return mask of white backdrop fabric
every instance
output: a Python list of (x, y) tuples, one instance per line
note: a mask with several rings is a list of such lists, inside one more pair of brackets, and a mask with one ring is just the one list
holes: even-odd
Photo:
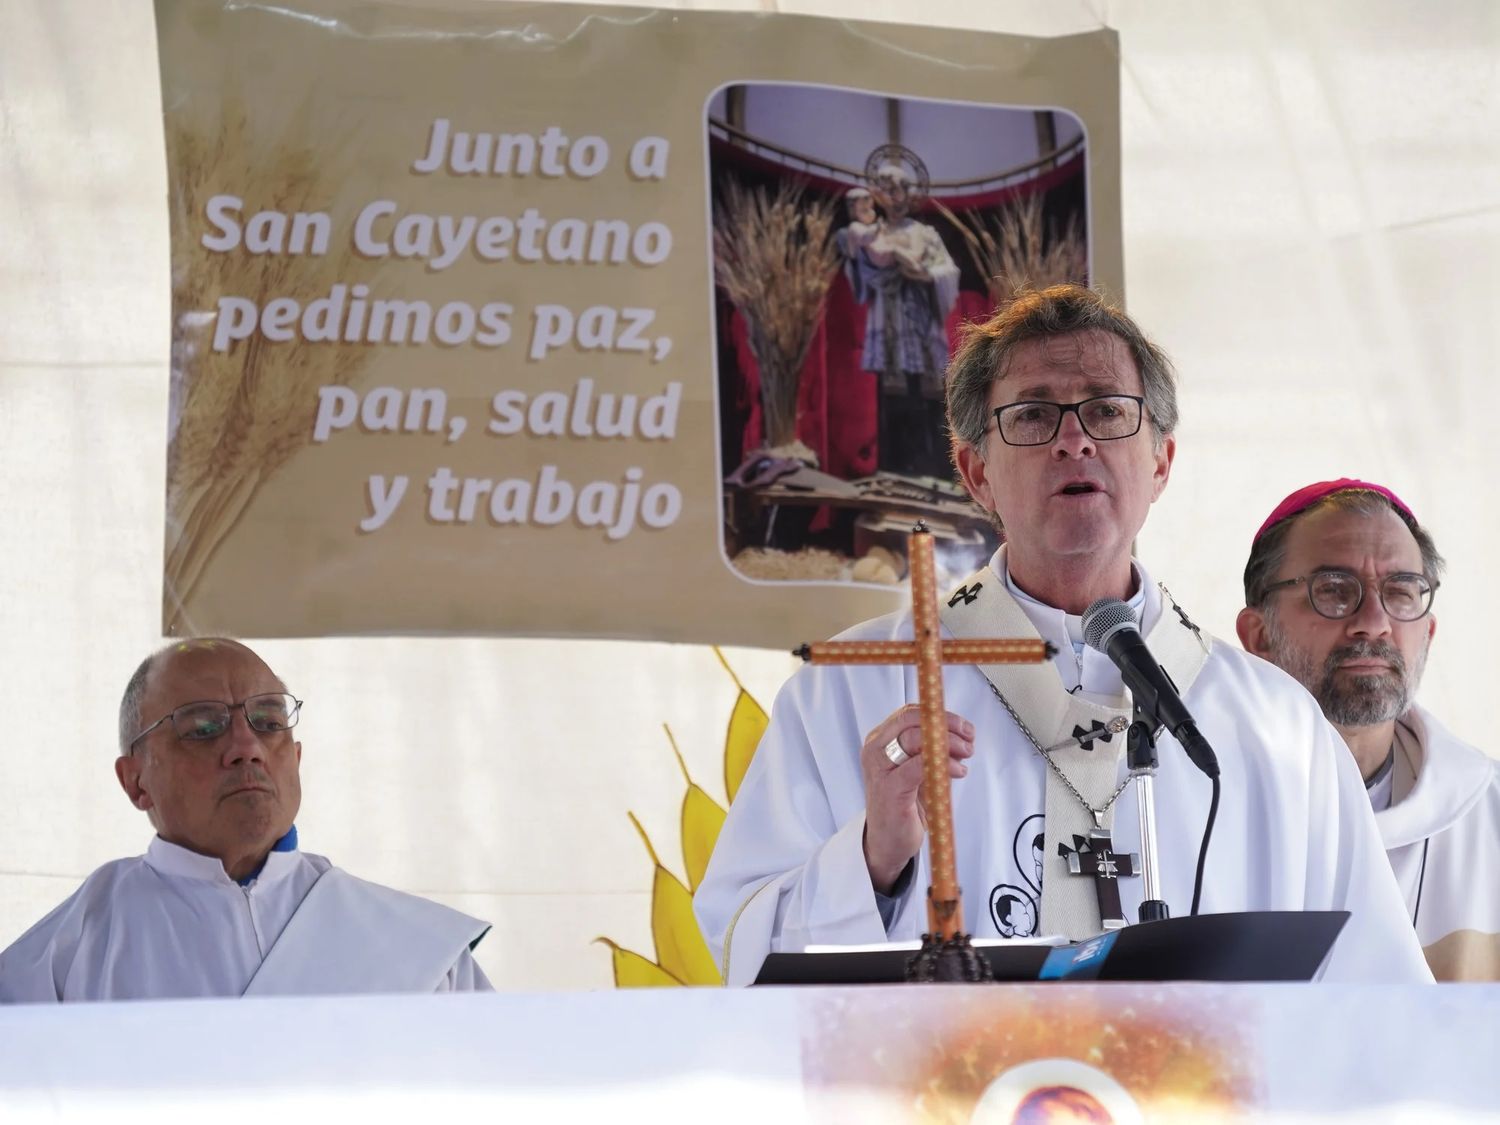
[[(1451, 562), (1422, 700), (1458, 734), (1493, 746), (1490, 564), (1500, 551), (1494, 501), (1500, 326), (1500, 7), (1491, 0), (1391, 0), (1075, 3), (1058, 0), (806, 0), (802, 3), (681, 5), (782, 11), (1046, 35), (1113, 26), (1121, 40), (1124, 226), (1128, 306), (1179, 365), (1183, 419), (1173, 479), (1139, 541), (1144, 557), (1200, 622), (1231, 639), (1249, 537), (1274, 504), (1295, 486), (1345, 474), (1388, 483), (1412, 505)], [(143, 851), (150, 829), (119, 791), (111, 770), (118, 694), (138, 659), (158, 643), (170, 298), (166, 185), (152, 9), (147, 0), (6, 0), (0, 7), (0, 512), (0, 692), (4, 692), (4, 814), (0, 816), (0, 946), (11, 941), (104, 860)], [(736, 690), (708, 648), (636, 643), (371, 638), (257, 644), (306, 705), (302, 844), (367, 877), (430, 896), (495, 921), (478, 959), (499, 988), (593, 988), (612, 980), (601, 933), (650, 956), (650, 863), (625, 814), (634, 809), (669, 866), (681, 871), (676, 826), (683, 782), (660, 725), (671, 724), (695, 778), (722, 802), (722, 736)], [(783, 653), (731, 650), (728, 659), (766, 706), (793, 663)]]

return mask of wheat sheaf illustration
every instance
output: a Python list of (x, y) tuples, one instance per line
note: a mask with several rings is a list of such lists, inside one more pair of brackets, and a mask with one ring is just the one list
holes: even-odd
[(304, 106), (271, 136), (269, 127), (253, 126), (242, 103), (226, 97), (221, 111), (189, 119), (187, 109), (169, 116), (167, 132), (173, 215), (172, 264), (172, 380), (167, 467), (167, 510), (165, 556), (165, 627), (169, 633), (192, 632), (186, 609), (209, 563), (265, 482), (310, 441), (321, 385), (356, 383), (371, 354), (366, 346), (306, 342), (300, 337), (272, 344), (257, 332), (217, 353), (213, 347), (220, 297), (232, 296), (254, 302), (258, 309), (277, 297), (301, 298), (327, 293), (335, 283), (371, 283), (377, 268), (334, 237), (326, 254), (251, 252), (243, 246), (220, 254), (206, 251), (198, 236), (209, 200), (224, 194), (243, 199), (242, 219), (259, 212), (321, 212), (337, 199), (352, 164), (342, 147), (312, 140), (316, 132)]
[[(654, 868), (651, 915), (655, 960), (626, 948), (606, 936), (594, 940), (611, 949), (616, 987), (642, 987), (722, 984), (722, 978), (697, 925), (692, 908), (692, 896), (701, 881), (727, 813), (701, 786), (694, 782), (669, 727), (663, 724), (667, 739), (687, 783), (681, 807), (680, 825), (685, 883), (664, 865), (654, 845), (633, 813), (626, 813), (640, 835)], [(745, 688), (717, 647), (713, 651), (738, 690), (728, 723), (723, 756), (724, 780), (728, 804), (732, 803), (769, 720), (764, 709)]]

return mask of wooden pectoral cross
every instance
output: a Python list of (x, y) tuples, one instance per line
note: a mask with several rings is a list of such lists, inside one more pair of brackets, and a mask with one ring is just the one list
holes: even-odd
[(1090, 876), (1094, 879), (1103, 930), (1122, 929), (1126, 924), (1119, 891), (1118, 878), (1138, 876), (1140, 864), (1139, 855), (1135, 853), (1118, 853), (1113, 850), (1109, 829), (1098, 827), (1090, 830), (1087, 838), (1074, 834), (1074, 847), (1058, 842), (1059, 855), (1066, 859), (1070, 875)]
[(933, 943), (962, 942), (966, 947), (960, 889), (957, 882), (948, 753), (942, 752), (948, 741), (942, 682), (943, 664), (1013, 664), (1046, 662), (1056, 653), (1051, 645), (1041, 640), (995, 639), (942, 639), (940, 633), (933, 556), (933, 535), (919, 522), (909, 537), (908, 557), (911, 582), (914, 640), (910, 642), (826, 642), (804, 645), (795, 654), (814, 664), (916, 664), (923, 748), (923, 778), (921, 797), (926, 814), (932, 881), (928, 896), (929, 934), (923, 937)]

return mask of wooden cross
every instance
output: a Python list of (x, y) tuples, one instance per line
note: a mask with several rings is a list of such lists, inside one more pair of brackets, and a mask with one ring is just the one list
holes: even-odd
[(1103, 930), (1122, 929), (1126, 924), (1121, 904), (1118, 878), (1139, 875), (1139, 856), (1135, 853), (1117, 853), (1113, 851), (1111, 835), (1106, 828), (1091, 829), (1087, 838), (1074, 834), (1074, 848), (1059, 842), (1059, 854), (1067, 860), (1069, 874), (1094, 877)]
[(909, 536), (908, 558), (911, 582), (914, 641), (826, 642), (803, 645), (795, 654), (813, 664), (916, 664), (921, 715), (923, 778), (921, 798), (926, 812), (932, 882), (927, 899), (930, 937), (941, 942), (964, 940), (961, 895), (957, 880), (947, 747), (948, 737), (942, 683), (943, 664), (1005, 664), (1042, 663), (1052, 658), (1056, 649), (1042, 640), (941, 639), (933, 558), (933, 535), (919, 522)]

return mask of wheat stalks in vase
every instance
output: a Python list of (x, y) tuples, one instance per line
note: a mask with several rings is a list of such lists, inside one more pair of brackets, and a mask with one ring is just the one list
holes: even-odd
[(781, 182), (774, 189), (748, 188), (735, 179), (725, 180), (713, 218), (713, 243), (716, 280), (746, 320), (750, 347), (759, 366), (766, 444), (773, 448), (794, 442), (801, 371), (814, 336), (831, 281), (840, 262), (831, 234), (837, 203), (827, 199), (808, 199), (803, 185)]
[(262, 484), (310, 440), (320, 385), (356, 382), (371, 357), (366, 344), (269, 342), (257, 333), (221, 352), (211, 350), (219, 296), (241, 296), (261, 306), (277, 296), (306, 302), (328, 293), (334, 284), (370, 283), (375, 269), (339, 241), (336, 221), (326, 255), (251, 254), (242, 248), (220, 254), (208, 252), (197, 241), (208, 199), (219, 193), (243, 198), (242, 221), (256, 211), (326, 211), (335, 202), (352, 166), (341, 149), (313, 145), (305, 111), (294, 116), (276, 137), (254, 135), (242, 106), (229, 98), (222, 113), (189, 122), (179, 115), (169, 122), (167, 137), (174, 207), (172, 386), (167, 472), (167, 513), (164, 591), (167, 632), (191, 631), (187, 607), (216, 551), (247, 510)]
[(1087, 284), (1087, 248), (1077, 217), (1070, 215), (1060, 232), (1055, 222), (1049, 233), (1045, 230), (1042, 195), (1034, 194), (1005, 201), (994, 214), (972, 209), (959, 216), (934, 198), (932, 202), (963, 236), (971, 259), (987, 283), (990, 299), (997, 307), (1008, 302), (1019, 289), (1031, 286), (1039, 288), (1066, 282)]

